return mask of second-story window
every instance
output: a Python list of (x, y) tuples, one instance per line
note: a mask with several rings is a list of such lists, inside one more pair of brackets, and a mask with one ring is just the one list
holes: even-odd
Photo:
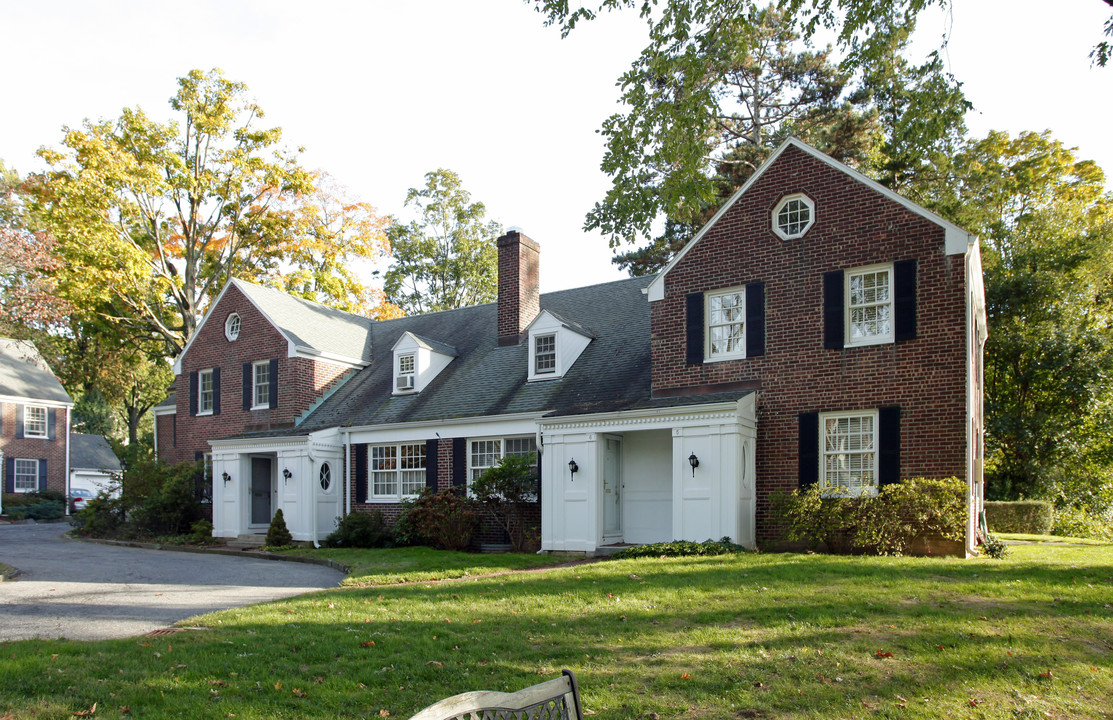
[(893, 342), (893, 319), (892, 264), (855, 269), (846, 273), (846, 309), (847, 345), (860, 345)]
[(707, 359), (744, 358), (746, 354), (745, 334), (746, 299), (745, 288), (740, 287), (721, 292), (707, 294)]
[(24, 437), (31, 438), (48, 438), (48, 430), (47, 411), (45, 407), (37, 406), (25, 406), (24, 411)]
[(209, 414), (213, 413), (214, 407), (214, 392), (213, 369), (203, 370), (198, 372), (198, 414)]
[(413, 390), (415, 386), (415, 355), (411, 353), (398, 355), (397, 364), (396, 390)]
[(556, 338), (555, 334), (535, 336), (534, 360), (535, 364), (535, 374), (550, 374), (556, 372)]
[(261, 361), (253, 364), (253, 400), (252, 409), (267, 409), (270, 405), (270, 361)]

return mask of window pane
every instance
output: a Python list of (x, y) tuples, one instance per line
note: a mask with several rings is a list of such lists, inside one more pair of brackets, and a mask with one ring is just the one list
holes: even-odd
[(24, 435), (28, 437), (47, 437), (47, 411), (45, 407), (31, 406), (24, 407)]
[(415, 358), (413, 354), (400, 355), (398, 360), (399, 368), (399, 374), (413, 374), (415, 367)]
[(14, 488), (16, 492), (32, 492), (38, 490), (38, 472), (39, 464), (38, 460), (30, 459), (16, 459), (14, 465), (15, 476), (14, 479)]
[(709, 304), (709, 351), (711, 356), (731, 354), (740, 354), (744, 352), (744, 326), (745, 306), (744, 293), (739, 292), (711, 296)]
[(209, 411), (213, 410), (213, 385), (212, 370), (208, 370), (199, 372), (199, 411)]
[(270, 364), (268, 362), (254, 364), (254, 406), (261, 406), (269, 405), (269, 398)]
[(535, 373), (548, 373), (555, 372), (555, 335), (544, 335), (535, 338)]
[(823, 459), (824, 483), (829, 487), (836, 487), (853, 493), (875, 485), (875, 416), (871, 413), (825, 418), (823, 425)]

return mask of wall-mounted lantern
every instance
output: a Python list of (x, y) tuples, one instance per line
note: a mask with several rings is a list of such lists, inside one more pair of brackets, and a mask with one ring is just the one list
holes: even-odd
[(292, 472), (287, 468), (283, 468), (282, 474), (284, 479), (284, 483), (288, 483), (288, 482), (293, 476)]
[(227, 473), (226, 471), (222, 473), (222, 478), (226, 486), (232, 479), (231, 477), (228, 472)]
[(578, 465), (574, 459), (571, 459), (568, 464), (572, 481), (574, 481), (574, 477), (575, 473), (579, 471)]
[(692, 452), (688, 459), (690, 465), (692, 469), (692, 475), (694, 479), (694, 477), (696, 468), (699, 466), (699, 460), (697, 456)]

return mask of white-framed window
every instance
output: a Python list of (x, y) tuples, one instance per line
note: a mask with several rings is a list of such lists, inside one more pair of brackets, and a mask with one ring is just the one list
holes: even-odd
[(234, 341), (239, 337), (241, 328), (241, 321), (240, 316), (236, 313), (232, 313), (226, 318), (225, 329), (226, 338), (230, 341)]
[(198, 371), (198, 402), (197, 415), (212, 414), (214, 407), (214, 390), (213, 369)]
[(26, 438), (48, 438), (48, 412), (45, 407), (29, 405), (24, 407), (23, 421), (24, 421), (23, 433)]
[(371, 446), (369, 456), (372, 499), (380, 501), (399, 501), (403, 498), (412, 497), (419, 494), (426, 483), (426, 447), (423, 443), (417, 443)]
[(396, 379), (396, 390), (403, 391), (413, 390), (415, 386), (416, 358), (414, 353), (405, 353), (397, 356)]
[(705, 335), (706, 340), (705, 357), (708, 361), (745, 358), (745, 320), (746, 308), (745, 287), (738, 287), (721, 291), (705, 293), (706, 303), (705, 316), (707, 325)]
[(34, 492), (38, 490), (39, 472), (39, 460), (33, 459), (22, 459), (16, 458), (14, 461), (14, 476), (13, 480), (15, 493), (23, 493)]
[(852, 413), (820, 413), (820, 481), (824, 487), (840, 491), (852, 496), (875, 493), (878, 485), (877, 480), (878, 447), (877, 440), (878, 412), (874, 410)]
[(537, 335), (534, 339), (534, 372), (539, 375), (544, 374), (552, 374), (556, 372), (556, 334)]
[(326, 493), (330, 491), (332, 485), (331, 468), (329, 463), (326, 462), (321, 465), (319, 472), (319, 483), (322, 490)]
[(270, 384), (271, 376), (269, 359), (253, 363), (253, 399), (252, 410), (269, 408), (270, 404)]
[(488, 469), (497, 465), (505, 456), (519, 456), (532, 454), (536, 457), (536, 440), (534, 436), (481, 439), (472, 440), (469, 445), (469, 483), (478, 478)]
[(782, 239), (787, 240), (802, 237), (808, 230), (814, 222), (814, 202), (806, 195), (797, 193), (783, 197), (774, 209), (772, 216), (773, 231)]
[(893, 302), (893, 265), (889, 263), (850, 270), (844, 273), (845, 281), (846, 334), (845, 345), (850, 346), (889, 343), (894, 341)]

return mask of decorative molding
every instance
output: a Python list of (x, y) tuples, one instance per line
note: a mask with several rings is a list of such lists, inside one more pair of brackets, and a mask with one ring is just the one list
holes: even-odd
[(674, 426), (693, 426), (713, 424), (732, 425), (740, 421), (738, 403), (718, 404), (719, 410), (706, 405), (704, 410), (683, 413), (661, 414), (661, 410), (641, 411), (632, 411), (628, 413), (617, 413), (598, 416), (585, 416), (578, 420), (548, 421), (543, 419), (539, 421), (543, 431), (555, 433), (588, 430), (615, 432), (619, 428), (650, 428), (669, 427), (674, 429), (674, 435), (679, 435), (681, 429)]

